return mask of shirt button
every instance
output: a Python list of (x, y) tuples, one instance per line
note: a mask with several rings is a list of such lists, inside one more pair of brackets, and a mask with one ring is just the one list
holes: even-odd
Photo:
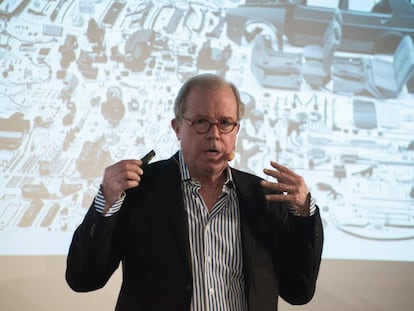
[(207, 261), (210, 265), (212, 260), (211, 257), (211, 256), (207, 256)]
[(209, 291), (210, 295), (214, 295), (214, 288), (209, 288)]

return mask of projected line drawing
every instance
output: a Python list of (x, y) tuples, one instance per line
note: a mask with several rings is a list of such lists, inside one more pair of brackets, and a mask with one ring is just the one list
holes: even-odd
[[(355, 241), (382, 241), (386, 245), (397, 239), (409, 245), (414, 239), (414, 81), (410, 67), (395, 89), (366, 76), (375, 72), (367, 68), (367, 64), (393, 64), (395, 50), (400, 44), (403, 54), (411, 49), (414, 32), (414, 7), (407, 1), (390, 1), (390, 12), (375, 12), (363, 1), (356, 7), (338, 7), (339, 3), (352, 3), (348, 1), (330, 1), (330, 7), (323, 6), (327, 1), (311, 1), (307, 6), (296, 0), (252, 1), (131, 1), (111, 0), (89, 1), (6, 1), (0, 3), (0, 251), (6, 254), (45, 253), (66, 253), (66, 243), (87, 210), (98, 188), (106, 165), (125, 158), (139, 158), (152, 148), (157, 152), (154, 161), (168, 157), (178, 145), (170, 125), (174, 95), (183, 81), (196, 74), (206, 72), (218, 73), (237, 84), (246, 106), (246, 117), (241, 122), (238, 147), (232, 165), (259, 174), (272, 158), (292, 168), (305, 177), (321, 211), (327, 236), (339, 237), (339, 242), (326, 241), (327, 255), (335, 259), (338, 245)], [(331, 22), (341, 35), (336, 40), (331, 59), (321, 59), (324, 35)], [(31, 236), (39, 235), (39, 241), (59, 240), (57, 249), (46, 248), (52, 243), (41, 243), (29, 251)], [(12, 238), (17, 233), (26, 241), (17, 250)], [(368, 37), (366, 19), (358, 16), (370, 17), (373, 34)], [(356, 21), (359, 31), (349, 29), (351, 20)], [(318, 70), (327, 64), (329, 70), (321, 74)], [(381, 19), (386, 22), (383, 28), (377, 27)], [(362, 254), (349, 254), (357, 259)]]

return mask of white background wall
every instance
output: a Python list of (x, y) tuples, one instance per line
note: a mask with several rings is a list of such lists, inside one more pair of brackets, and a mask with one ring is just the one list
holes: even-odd
[[(321, 268), (316, 293), (312, 301), (304, 306), (291, 306), (280, 300), (279, 310), (284, 311), (300, 310), (305, 311), (414, 311), (413, 281), (414, 277), (414, 263), (398, 262), (322, 260)], [(21, 256), (6, 257), (0, 257), (0, 311), (59, 311), (88, 310), (110, 311), (114, 309), (121, 280), (119, 269), (104, 288), (94, 292), (86, 293), (74, 293), (66, 284), (64, 276), (65, 270), (65, 256), (35, 256), (31, 257)]]

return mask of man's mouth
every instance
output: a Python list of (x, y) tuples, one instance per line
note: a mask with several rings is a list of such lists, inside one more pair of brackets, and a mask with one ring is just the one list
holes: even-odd
[(217, 155), (221, 153), (216, 149), (207, 149), (206, 153), (209, 155)]
[(218, 150), (214, 149), (208, 149), (207, 152), (210, 153), (218, 153)]

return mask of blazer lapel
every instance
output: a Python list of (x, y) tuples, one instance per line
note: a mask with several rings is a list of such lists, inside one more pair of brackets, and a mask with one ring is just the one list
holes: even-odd
[(163, 199), (164, 203), (161, 205), (165, 206), (167, 216), (172, 230), (172, 234), (176, 235), (177, 247), (180, 249), (183, 256), (183, 260), (189, 269), (190, 275), (192, 271), (190, 249), (189, 241), (188, 222), (183, 200), (181, 186), (181, 177), (179, 167), (177, 153), (173, 157), (166, 161), (166, 164), (160, 176), (162, 181), (161, 189), (163, 189)]
[(257, 201), (258, 197), (256, 192), (258, 188), (253, 186), (251, 180), (245, 177), (236, 170), (232, 169), (232, 173), (236, 187), (239, 204), (241, 233), (243, 257), (243, 267), (245, 280), (246, 296), (249, 297), (250, 295), (249, 291), (252, 273), (254, 268), (256, 240), (253, 235), (252, 229), (253, 229), (260, 225), (258, 219), (255, 207), (258, 203)]

